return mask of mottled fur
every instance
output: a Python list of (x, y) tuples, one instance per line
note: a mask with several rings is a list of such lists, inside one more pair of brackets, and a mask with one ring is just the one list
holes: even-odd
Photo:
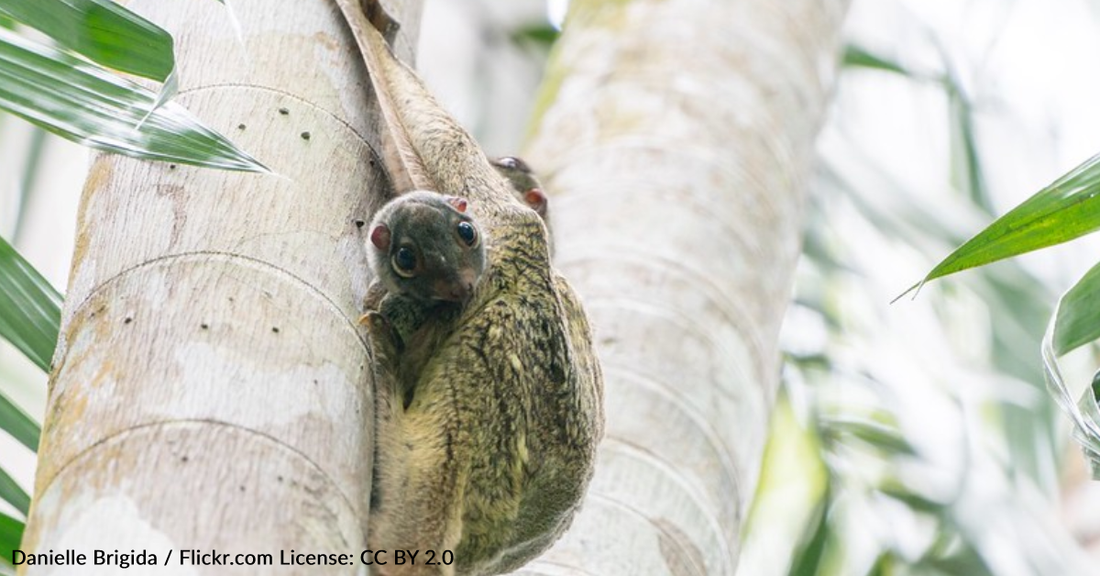
[[(597, 445), (603, 430), (602, 380), (586, 315), (568, 283), (551, 267), (547, 229), (539, 215), (523, 205), (470, 136), (442, 110), (412, 72), (394, 59), (380, 36), (357, 10), (364, 7), (376, 16), (379, 8), (368, 0), (362, 7), (348, 0), (338, 0), (363, 50), (388, 129), (387, 166), (400, 193), (415, 187), (466, 198), (488, 244), (488, 265), (470, 301), (450, 313), (433, 316), (419, 333), (423, 366), (411, 370), (401, 362), (409, 350), (399, 350), (379, 313), (369, 314), (367, 323), (376, 355), (378, 406), (376, 481), (368, 540), (371, 548), (421, 550), (417, 565), (375, 567), (376, 574), (499, 574), (517, 569), (556, 541), (573, 519), (592, 474)], [(430, 549), (438, 562), (444, 550), (454, 551), (454, 566), (425, 566), (422, 560)]]

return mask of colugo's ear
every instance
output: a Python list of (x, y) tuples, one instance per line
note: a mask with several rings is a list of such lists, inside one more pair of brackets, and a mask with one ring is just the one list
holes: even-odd
[(492, 163), (497, 166), (507, 169), (512, 169), (527, 173), (531, 173), (531, 170), (524, 161), (516, 157), (504, 156), (491, 161)]
[(539, 188), (531, 188), (524, 193), (524, 201), (541, 216), (546, 216), (547, 198), (544, 192)]
[(446, 201), (456, 209), (459, 213), (465, 213), (467, 208), (467, 200), (464, 198), (452, 196), (446, 196)]
[(370, 234), (371, 243), (378, 249), (384, 251), (388, 250), (391, 240), (391, 230), (384, 224), (380, 224), (373, 228)]

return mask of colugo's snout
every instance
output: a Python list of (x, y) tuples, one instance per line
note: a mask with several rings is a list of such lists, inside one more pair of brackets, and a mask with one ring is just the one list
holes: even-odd
[(469, 300), (475, 290), (479, 276), (478, 272), (470, 268), (465, 268), (458, 271), (453, 275), (437, 280), (434, 287), (436, 296), (440, 300), (463, 303)]

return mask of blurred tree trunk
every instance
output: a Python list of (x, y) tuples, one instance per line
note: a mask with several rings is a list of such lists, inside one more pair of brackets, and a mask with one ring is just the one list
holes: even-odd
[(553, 574), (732, 574), (736, 571), (742, 519), (753, 493), (779, 373), (777, 335), (791, 291), (792, 274), (800, 249), (805, 184), (834, 75), (845, 0), (757, 0), (706, 2), (699, 0), (574, 1), (546, 77), (528, 160), (545, 173), (553, 207), (558, 265), (581, 294), (591, 316), (606, 378), (607, 434), (584, 510), (561, 543), (522, 572)]
[[(40, 451), (34, 502), (23, 544), (24, 550), (147, 551), (178, 567), (183, 549), (235, 554), (272, 553), (277, 565), (280, 551), (355, 553), (364, 549), (372, 446), (369, 350), (356, 322), (367, 283), (362, 228), (384, 183), (377, 168), (375, 111), (367, 107), (369, 81), (343, 19), (332, 0), (234, 0), (232, 5), (243, 28), (243, 47), (221, 3), (135, 0), (129, 6), (166, 27), (176, 39), (181, 89), (177, 100), (270, 166), (278, 175), (235, 174), (99, 154), (91, 167), (80, 210), (76, 244)], [(416, 33), (420, 1), (393, 0), (387, 8), (405, 26), (398, 38), (398, 53), (407, 57)], [(359, 557), (344, 569), (224, 567), (210, 569), (219, 574), (357, 573)]]

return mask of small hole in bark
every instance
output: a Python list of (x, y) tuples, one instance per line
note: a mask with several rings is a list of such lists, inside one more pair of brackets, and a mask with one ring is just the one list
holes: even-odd
[(272, 327), (272, 332), (275, 333), (279, 333), (279, 328), (277, 327)]
[(170, 164), (169, 167), (170, 170), (175, 170), (177, 167), (177, 165), (175, 164)]
[(181, 457), (181, 461), (183, 462), (187, 462), (189, 461), (189, 457), (185, 455)]
[(201, 329), (205, 330), (209, 328), (209, 326), (207, 323), (203, 323), (200, 325)]
[(361, 228), (365, 225), (365, 221), (356, 219), (354, 222), (357, 228)]
[(246, 125), (242, 123), (238, 125), (238, 129), (240, 130), (244, 130), (246, 129)]
[(280, 107), (278, 111), (282, 115), (288, 115), (289, 113), (289, 109), (285, 107)]
[(130, 317), (126, 317), (124, 320), (124, 324), (128, 324), (132, 322), (132, 318)]
[(310, 132), (304, 130), (301, 134), (301, 138), (305, 140), (310, 140), (311, 136)]

